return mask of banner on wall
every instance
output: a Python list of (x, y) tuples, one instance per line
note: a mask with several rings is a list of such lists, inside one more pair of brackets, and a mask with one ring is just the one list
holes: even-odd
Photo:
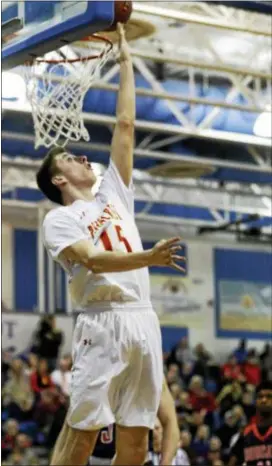
[(271, 338), (272, 318), (272, 288), (271, 284), (272, 270), (272, 255), (268, 253), (232, 250), (221, 250), (217, 249), (215, 252), (215, 275), (216, 297), (216, 312), (217, 332), (218, 336), (242, 338)]
[(159, 317), (161, 325), (184, 327), (191, 329), (201, 329), (205, 324), (205, 319), (207, 315), (207, 310), (212, 304), (213, 299), (211, 283), (212, 279), (209, 273), (208, 264), (202, 267), (200, 266), (199, 257), (195, 248), (188, 248), (184, 244), (183, 253), (186, 258), (186, 270), (184, 274), (176, 273), (172, 273), (170, 269), (152, 269), (150, 274), (151, 292), (151, 297), (153, 305)]
[[(37, 329), (41, 316), (36, 314), (30, 314), (2, 312), (2, 349), (5, 350), (9, 348), (13, 348), (15, 354), (24, 352), (26, 350), (31, 346), (32, 340), (34, 333)], [(74, 325), (73, 318), (69, 316), (56, 316), (57, 327), (61, 329), (64, 335), (64, 343), (61, 350), (62, 354), (71, 353), (72, 337)]]
[(170, 325), (182, 327), (199, 328), (203, 326), (205, 319), (205, 312), (210, 303), (210, 297), (207, 292), (203, 279), (192, 279), (189, 277), (177, 277), (177, 275), (157, 275), (150, 275), (151, 285), (151, 297), (153, 306), (158, 315), (162, 325)]

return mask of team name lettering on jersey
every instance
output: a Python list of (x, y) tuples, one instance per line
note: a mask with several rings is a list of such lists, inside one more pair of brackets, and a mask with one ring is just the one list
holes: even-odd
[(92, 237), (93, 240), (95, 235), (95, 234), (104, 224), (110, 220), (122, 220), (122, 218), (121, 217), (112, 204), (107, 204), (107, 205), (103, 211), (103, 214), (95, 221), (90, 225), (89, 224), (88, 228)]
[(246, 462), (262, 460), (267, 459), (272, 459), (272, 445), (260, 445), (258, 446), (248, 447), (244, 449), (245, 458)]

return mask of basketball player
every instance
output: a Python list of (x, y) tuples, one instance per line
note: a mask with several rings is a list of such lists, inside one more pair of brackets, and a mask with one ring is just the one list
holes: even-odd
[[(162, 427), (162, 446), (160, 456), (160, 464), (165, 465), (171, 465), (177, 450), (179, 439), (179, 431), (174, 402), (165, 380), (164, 380), (157, 418), (154, 429), (155, 431), (159, 423), (160, 430)], [(115, 436), (116, 432), (115, 425), (111, 425), (100, 432), (93, 454), (89, 462), (90, 465), (109, 465), (115, 454)], [(149, 454), (148, 459), (152, 458), (152, 453), (153, 449), (152, 444), (152, 431), (150, 431)]]
[(231, 456), (229, 466), (272, 466), (272, 382), (263, 382), (257, 389), (256, 409), (257, 413), (257, 420), (253, 423), (247, 426), (234, 445), (231, 451)]
[(95, 445), (100, 429), (116, 422), (116, 453), (114, 464), (123, 465), (140, 465), (145, 461), (149, 429), (153, 428), (160, 400), (163, 375), (162, 366), (161, 339), (159, 323), (150, 301), (148, 266), (169, 266), (179, 271), (184, 269), (177, 263), (184, 258), (178, 255), (180, 238), (160, 241), (153, 249), (144, 251), (134, 219), (134, 205), (132, 181), (135, 107), (135, 89), (132, 62), (122, 26), (118, 24), (118, 32), (120, 40), (120, 86), (117, 108), (117, 121), (113, 136), (110, 162), (97, 195), (93, 196), (91, 189), (96, 181), (92, 167), (85, 156), (76, 157), (62, 148), (53, 148), (46, 157), (37, 175), (38, 186), (49, 199), (62, 205), (47, 214), (43, 225), (44, 243), (51, 256), (60, 263), (69, 276), (70, 290), (74, 305), (84, 311), (78, 317), (73, 340), (73, 365), (70, 402), (67, 418), (56, 444), (51, 465), (86, 465)]

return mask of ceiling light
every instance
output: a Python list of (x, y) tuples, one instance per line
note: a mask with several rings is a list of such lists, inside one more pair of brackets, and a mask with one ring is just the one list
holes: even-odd
[(258, 116), (254, 124), (253, 131), (253, 133), (257, 136), (267, 138), (272, 138), (272, 115), (271, 110), (262, 113)]
[(23, 77), (16, 73), (7, 71), (2, 73), (2, 100), (6, 100), (12, 102), (25, 102), (26, 98), (26, 85)]

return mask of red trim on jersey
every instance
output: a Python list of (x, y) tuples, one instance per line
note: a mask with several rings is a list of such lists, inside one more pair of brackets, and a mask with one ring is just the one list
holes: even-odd
[(253, 431), (253, 425), (255, 424), (251, 424), (247, 426), (246, 426), (244, 430), (243, 435), (245, 436), (249, 434)]
[(251, 424), (244, 429), (244, 436), (246, 436), (248, 435), (252, 432), (255, 436), (256, 438), (262, 442), (264, 442), (271, 434), (272, 436), (272, 429), (271, 425), (263, 436), (259, 431), (256, 423), (253, 424)]
[(261, 441), (264, 442), (271, 434), (272, 436), (272, 427), (270, 426), (264, 435), (261, 435), (256, 424), (253, 424), (253, 432), (256, 437)]

